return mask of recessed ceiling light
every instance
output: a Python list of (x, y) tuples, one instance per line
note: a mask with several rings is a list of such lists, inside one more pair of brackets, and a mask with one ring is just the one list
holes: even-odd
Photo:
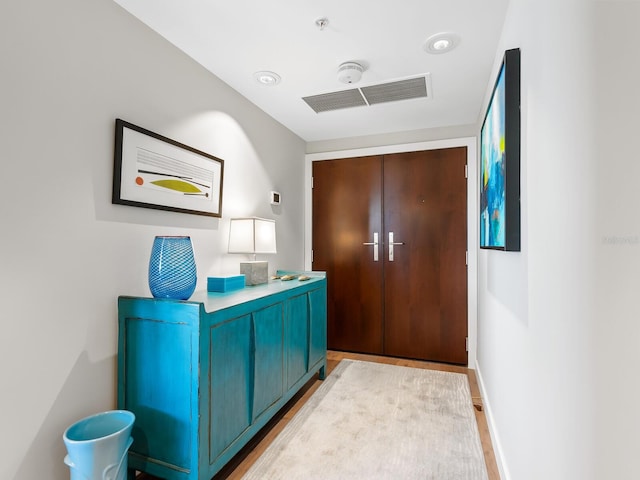
[(270, 71), (260, 71), (255, 73), (254, 72), (254, 77), (260, 84), (268, 86), (272, 86), (276, 85), (280, 82), (281, 78), (278, 74)]
[(447, 39), (436, 40), (432, 45), (433, 49), (440, 51), (441, 50), (447, 49), (451, 46), (451, 41)]
[(425, 51), (432, 54), (440, 54), (448, 52), (455, 48), (459, 44), (460, 38), (455, 33), (440, 33), (433, 35), (427, 39), (424, 45)]

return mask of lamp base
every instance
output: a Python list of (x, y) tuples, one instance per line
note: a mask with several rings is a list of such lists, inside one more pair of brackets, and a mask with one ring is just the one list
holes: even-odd
[(244, 262), (240, 263), (240, 273), (245, 275), (245, 285), (260, 285), (268, 282), (268, 261), (252, 261), (250, 262)]

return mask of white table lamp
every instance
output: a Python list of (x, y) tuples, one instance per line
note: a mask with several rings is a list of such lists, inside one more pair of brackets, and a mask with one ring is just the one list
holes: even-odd
[(229, 244), (228, 253), (234, 253), (253, 254), (253, 261), (240, 263), (240, 273), (245, 275), (245, 281), (246, 285), (256, 285), (267, 283), (268, 279), (268, 261), (256, 261), (256, 254), (272, 254), (277, 253), (276, 248), (276, 242), (275, 221), (267, 219), (255, 217), (247, 217), (245, 218), (232, 218), (230, 222)]

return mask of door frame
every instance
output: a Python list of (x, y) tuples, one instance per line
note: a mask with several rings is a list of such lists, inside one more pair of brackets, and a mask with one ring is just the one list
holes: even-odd
[(467, 246), (468, 256), (467, 279), (467, 304), (468, 342), (467, 363), (469, 368), (475, 369), (477, 356), (477, 307), (478, 219), (476, 214), (478, 209), (477, 137), (465, 137), (452, 139), (420, 142), (334, 151), (308, 154), (305, 155), (305, 208), (304, 257), (305, 269), (311, 270), (312, 218), (312, 162), (327, 160), (418, 151), (458, 147), (467, 147)]

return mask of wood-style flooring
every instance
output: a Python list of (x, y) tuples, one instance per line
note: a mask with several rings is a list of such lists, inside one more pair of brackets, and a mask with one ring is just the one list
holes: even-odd
[[(353, 359), (404, 366), (462, 373), (468, 376), (472, 399), (488, 472), (489, 480), (500, 480), (490, 436), (477, 381), (474, 370), (458, 366), (404, 359), (333, 351), (327, 351), (327, 376), (342, 359)], [(266, 449), (279, 433), (322, 383), (315, 377), (254, 437), (213, 479), (220, 480), (226, 479), (236, 480), (241, 478)], [(137, 480), (157, 480), (152, 476), (143, 474), (139, 476)]]

